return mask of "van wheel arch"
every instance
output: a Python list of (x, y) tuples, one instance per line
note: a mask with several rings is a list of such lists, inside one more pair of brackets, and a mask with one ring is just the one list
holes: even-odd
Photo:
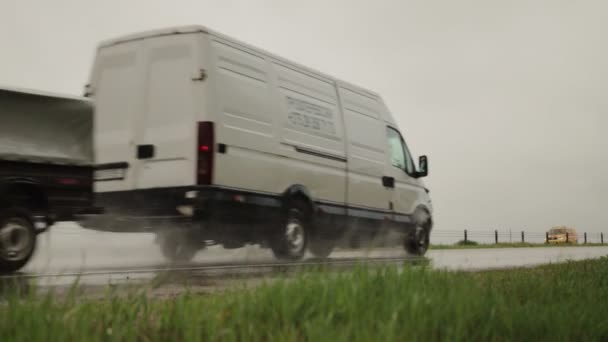
[(416, 219), (417, 212), (418, 213), (422, 213), (422, 216), (424, 216), (424, 221), (423, 225), (426, 230), (431, 231), (434, 223), (432, 215), (429, 209), (423, 205), (421, 205), (417, 207), (415, 212), (414, 213), (414, 219)]
[(283, 194), (282, 199), (282, 209), (284, 212), (289, 209), (291, 204), (294, 202), (298, 202), (305, 205), (309, 211), (306, 214), (306, 220), (312, 220), (317, 209), (309, 190), (305, 186), (297, 184), (290, 186)]

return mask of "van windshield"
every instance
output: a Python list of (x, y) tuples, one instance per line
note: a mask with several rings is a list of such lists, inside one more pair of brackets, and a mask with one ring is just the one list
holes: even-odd
[(550, 234), (565, 234), (566, 232), (566, 230), (564, 229), (551, 229), (550, 232)]

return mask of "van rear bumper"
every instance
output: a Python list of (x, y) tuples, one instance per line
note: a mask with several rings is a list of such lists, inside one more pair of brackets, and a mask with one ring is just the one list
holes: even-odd
[(209, 220), (216, 220), (229, 223), (247, 223), (260, 218), (268, 219), (280, 213), (281, 201), (279, 196), (269, 194), (245, 192), (241, 190), (211, 186), (193, 186), (187, 187), (137, 190), (116, 192), (96, 193), (95, 203), (103, 207), (105, 212), (100, 215), (82, 215), (81, 225), (85, 228), (104, 231), (119, 232), (152, 232), (175, 225), (180, 226), (187, 226), (196, 225)]

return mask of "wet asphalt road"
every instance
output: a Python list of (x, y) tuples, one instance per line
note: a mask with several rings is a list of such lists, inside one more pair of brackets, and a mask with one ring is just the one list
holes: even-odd
[[(65, 273), (119, 271), (124, 273), (112, 275), (107, 274), (81, 278), (81, 283), (105, 284), (109, 281), (129, 279), (144, 279), (153, 277), (156, 271), (145, 273), (131, 272), (128, 270), (159, 269), (169, 267), (154, 241), (154, 235), (146, 233), (111, 233), (86, 230), (70, 223), (65, 223), (55, 227), (48, 233), (39, 236), (37, 253), (23, 271), (25, 275), (56, 274)], [(426, 253), (435, 268), (471, 270), (531, 266), (541, 264), (595, 258), (608, 255), (608, 247), (572, 247), (493, 249), (433, 250)], [(211, 247), (198, 253), (192, 265), (199, 266), (223, 264), (270, 263), (275, 261), (270, 250), (252, 247), (230, 250), (225, 250), (219, 247)], [(338, 250), (331, 254), (332, 259), (345, 259), (367, 257), (403, 257), (407, 255), (400, 249), (384, 249), (354, 251), (348, 250)], [(74, 277), (52, 277), (39, 283), (44, 284), (68, 284), (74, 281)]]

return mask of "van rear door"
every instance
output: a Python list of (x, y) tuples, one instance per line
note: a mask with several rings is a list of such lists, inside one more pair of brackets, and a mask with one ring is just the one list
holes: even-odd
[(96, 164), (101, 165), (96, 174), (96, 190), (101, 192), (188, 185), (195, 185), (196, 128), (196, 100), (202, 97), (201, 66), (201, 49), (202, 35), (198, 33), (153, 36), (100, 47), (91, 82), (96, 105), (95, 114)]
[(196, 183), (196, 172), (197, 123), (196, 99), (202, 97), (201, 57), (201, 35), (195, 33), (155, 37), (145, 40), (145, 104), (139, 127), (141, 128), (136, 134), (136, 155), (139, 162), (137, 173), (136, 188), (170, 187), (192, 185)]
[(114, 45), (100, 47), (97, 54), (92, 75), (90, 82), (92, 94), (94, 98), (94, 130), (95, 162), (98, 166), (95, 175), (95, 192), (105, 192), (129, 190), (134, 189), (135, 169), (137, 160), (135, 156), (135, 134), (137, 119), (141, 116), (143, 103), (143, 41), (136, 41)]

